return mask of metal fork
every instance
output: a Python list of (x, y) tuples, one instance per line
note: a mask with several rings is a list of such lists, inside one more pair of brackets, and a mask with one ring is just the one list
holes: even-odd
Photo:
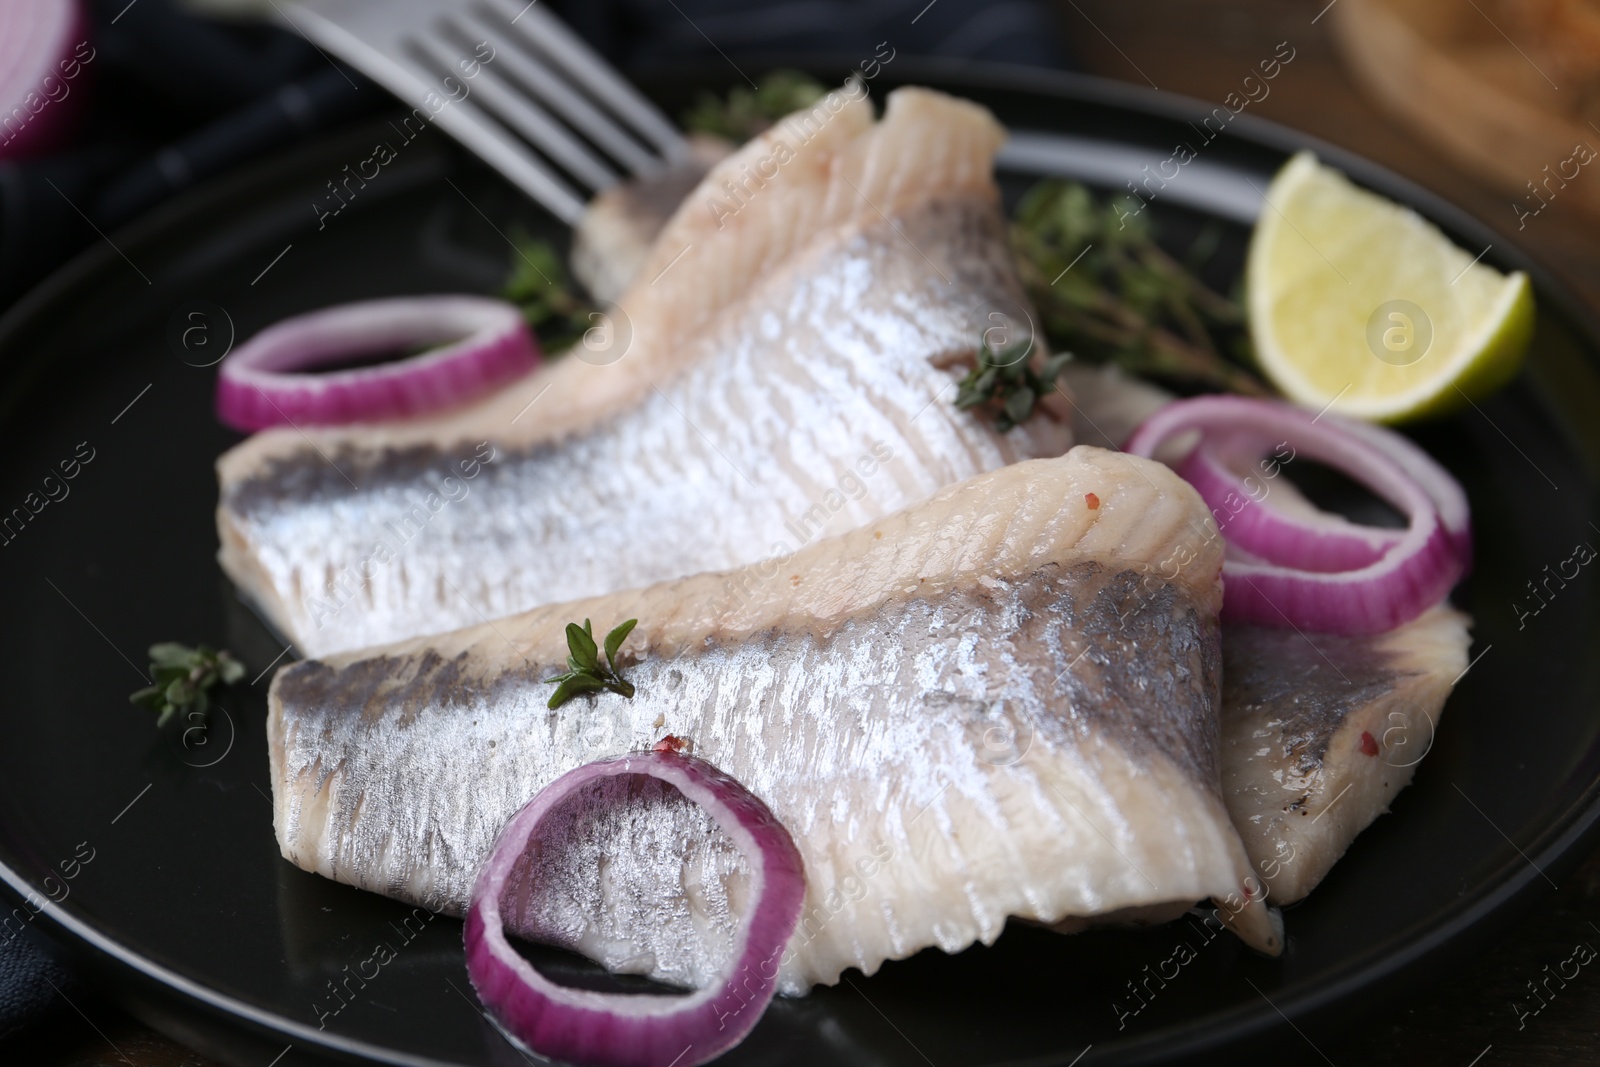
[[(665, 116), (555, 16), (526, 0), (302, 0), (278, 9), (281, 18), (319, 48), (338, 56), (411, 105), (558, 217), (575, 226), (592, 195), (626, 177), (651, 173), (688, 156), (688, 143)], [(481, 53), (480, 42), (493, 50), (486, 60)]]

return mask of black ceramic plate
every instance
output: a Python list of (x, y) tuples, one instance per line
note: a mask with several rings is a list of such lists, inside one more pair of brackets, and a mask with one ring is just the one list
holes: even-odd
[[(0, 879), (11, 897), (54, 898), (36, 919), (25, 905), (8, 922), (32, 921), (85, 951), (144, 1017), (234, 1063), (282, 1067), (336, 1053), (389, 1063), (478, 1065), (523, 1062), (481, 1016), (465, 977), (458, 921), (440, 917), (407, 934), (400, 905), (303, 873), (280, 859), (272, 834), (263, 728), (265, 679), (229, 691), (210, 729), (157, 733), (126, 696), (142, 683), (143, 648), (156, 639), (221, 642), (264, 674), (283, 649), (237, 600), (215, 564), (213, 459), (236, 439), (211, 417), (212, 360), (228, 343), (290, 313), (361, 296), (494, 287), (510, 255), (499, 230), (516, 217), (559, 234), (499, 179), (432, 133), (407, 146), (339, 215), (317, 223), (327, 184), (389, 134), (384, 124), (340, 135), (184, 199), (87, 252), (0, 321), (0, 505), (6, 637), (0, 644)], [(1192, 926), (1064, 937), (1014, 924), (994, 946), (948, 956), (933, 950), (774, 1007), (728, 1063), (1146, 1064), (1269, 1041), (1296, 1058), (1314, 1057), (1284, 1020), (1324, 1040), (1366, 998), (1392, 992), (1505, 920), (1592, 837), (1600, 788), (1594, 574), (1586, 569), (1520, 625), (1513, 606), (1599, 530), (1591, 524), (1600, 438), (1600, 339), (1537, 270), (1541, 317), (1531, 367), (1507, 392), (1417, 436), (1466, 483), (1475, 509), (1478, 569), (1457, 597), (1476, 614), (1475, 664), (1453, 697), (1417, 779), (1305, 903), (1287, 912), (1288, 950), (1280, 960), (1257, 958), (1219, 937), (1130, 1014), (1129, 985), (1162, 968)], [(1013, 128), (1051, 135), (1020, 138), (1004, 183), (1013, 197), (1044, 169), (1079, 175), (1111, 187), (1199, 137), (1201, 106), (1084, 79), (917, 68), (902, 58), (879, 77), (938, 83), (986, 102)], [(1179, 246), (1211, 222), (1223, 229), (1221, 272), (1238, 271), (1256, 193), (1301, 137), (1243, 116), (1200, 152), (1149, 209)], [(1465, 247), (1502, 269), (1529, 267), (1500, 237), (1414, 187), (1343, 152), (1322, 152), (1358, 179), (1434, 219)], [(363, 969), (381, 941), (404, 947), (335, 1015), (327, 983)], [(676, 109), (697, 86), (675, 78), (660, 93)], [(547, 952), (545, 965), (577, 971), (585, 965)]]

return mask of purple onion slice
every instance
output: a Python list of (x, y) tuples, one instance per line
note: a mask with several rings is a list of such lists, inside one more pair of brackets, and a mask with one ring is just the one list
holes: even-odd
[[(1207, 396), (1171, 403), (1153, 414), (1128, 440), (1126, 451), (1148, 457), (1173, 436), (1198, 431), (1200, 440), (1178, 466), (1179, 473), (1194, 486), (1212, 512), (1224, 537), (1251, 558), (1230, 558), (1223, 566), (1225, 620), (1343, 634), (1379, 634), (1411, 620), (1445, 597), (1467, 569), (1471, 554), (1470, 514), (1460, 486), (1426, 454), (1396, 433), (1330, 416), (1320, 417), (1287, 403), (1230, 396)], [(1265, 456), (1281, 445), (1342, 471), (1402, 512), (1409, 524), (1401, 531), (1363, 527), (1335, 517), (1300, 516), (1269, 506), (1228, 460)]]
[(39, 156), (63, 148), (82, 111), (82, 102), (97, 52), (88, 39), (89, 25), (79, 0), (15, 0), (0, 4), (0, 161)]
[[(757, 797), (708, 762), (669, 751), (652, 751), (598, 761), (569, 772), (545, 788), (510, 820), (500, 835), (476, 881), (467, 913), (464, 936), (468, 974), (479, 996), (501, 1027), (536, 1053), (572, 1063), (632, 1067), (686, 1067), (707, 1062), (737, 1044), (753, 1028), (774, 994), (779, 963), (798, 921), (805, 890), (804, 865), (789, 833)], [(547, 816), (598, 778), (639, 774), (663, 780), (709, 813), (750, 864), (751, 905), (735, 934), (730, 962), (721, 984), (682, 995), (612, 994), (557, 985), (543, 976), (512, 947), (505, 936), (502, 907), (528, 895), (513, 875), (526, 854), (525, 870), (537, 879), (537, 833)]]
[[(509, 303), (480, 296), (434, 295), (375, 300), (341, 305), (289, 318), (263, 330), (226, 357), (221, 364), (216, 403), (219, 419), (238, 430), (253, 431), (277, 425), (315, 426), (377, 421), (419, 415), (455, 406), (532, 371), (539, 363), (539, 349), (520, 311)], [(317, 367), (410, 349), (427, 349), (414, 356), (363, 367), (308, 374)]]

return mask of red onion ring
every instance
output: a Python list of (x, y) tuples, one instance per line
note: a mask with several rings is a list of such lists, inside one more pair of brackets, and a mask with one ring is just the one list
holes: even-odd
[[(500, 1026), (536, 1053), (560, 1060), (617, 1067), (686, 1067), (707, 1062), (738, 1043), (753, 1028), (774, 993), (779, 960), (797, 924), (805, 891), (803, 863), (790, 835), (758, 798), (707, 762), (670, 751), (653, 751), (595, 762), (569, 772), (545, 788), (510, 820), (498, 839), (475, 884), (466, 917), (465, 938), (468, 974), (479, 996)], [(754, 905), (741, 921), (724, 984), (680, 996), (609, 994), (557, 985), (543, 976), (506, 941), (501, 911), (517, 863), (528, 850), (545, 816), (597, 778), (620, 775), (646, 775), (663, 780), (708, 811), (750, 863)]]
[(75, 50), (75, 46), (86, 41), (87, 23), (76, 0), (29, 0), (0, 4), (0, 160), (43, 154), (59, 146), (79, 109), (77, 91), (83, 66), (94, 59), (92, 47), (86, 53)]
[[(1274, 508), (1257, 498), (1236, 467), (1219, 457), (1216, 448), (1202, 440), (1177, 467), (1178, 474), (1195, 487), (1215, 515), (1219, 509), (1227, 517), (1218, 524), (1229, 541), (1252, 555), (1284, 566), (1329, 573), (1362, 568), (1379, 560), (1401, 540), (1405, 531), (1363, 526), (1333, 515), (1321, 519), (1292, 515)], [(1245, 505), (1232, 515), (1226, 501), (1244, 499)]]
[[(1304, 569), (1331, 572), (1354, 569), (1374, 563), (1402, 539), (1402, 530), (1365, 526), (1336, 515), (1287, 513), (1266, 505), (1247, 484), (1250, 477), (1240, 472), (1240, 463), (1265, 464), (1264, 454), (1275, 445), (1258, 435), (1231, 432), (1201, 441), (1179, 465), (1179, 473), (1197, 488), (1210, 507), (1217, 508), (1233, 493), (1247, 501), (1242, 510), (1227, 521), (1228, 540), (1251, 552), (1270, 556), (1272, 562)], [(1388, 454), (1431, 497), (1453, 547), (1470, 568), (1472, 549), (1469, 505), (1459, 485), (1439, 464), (1404, 436), (1382, 427), (1328, 416), (1331, 424), (1365, 439)]]
[(1381, 448), (1413, 478), (1430, 496), (1439, 512), (1441, 521), (1465, 567), (1470, 569), (1472, 560), (1472, 543), (1470, 509), (1465, 493), (1459, 483), (1427, 453), (1401, 434), (1373, 424), (1340, 418), (1335, 423)]
[[(1230, 620), (1346, 634), (1381, 633), (1410, 620), (1444, 597), (1465, 571), (1470, 548), (1469, 511), (1459, 486), (1423, 452), (1391, 432), (1330, 418), (1325, 421), (1289, 404), (1230, 396), (1209, 396), (1171, 403), (1150, 417), (1128, 441), (1126, 451), (1147, 457), (1175, 434), (1199, 430), (1201, 441), (1178, 467), (1210, 507), (1224, 536), (1255, 559), (1230, 559), (1224, 563), (1224, 617)], [(1222, 457), (1262, 453), (1280, 441), (1351, 476), (1401, 511), (1409, 522), (1405, 531), (1380, 531), (1339, 520), (1310, 521), (1287, 515), (1258, 501)]]
[[(529, 372), (540, 363), (537, 345), (520, 311), (506, 302), (478, 296), (442, 295), (384, 299), (341, 305), (283, 320), (259, 333), (222, 360), (216, 402), (219, 419), (238, 430), (253, 431), (277, 425), (339, 425), (404, 417), (447, 408), (474, 398)], [(437, 346), (415, 356), (367, 367), (316, 374), (302, 372), (333, 362), (413, 346)]]

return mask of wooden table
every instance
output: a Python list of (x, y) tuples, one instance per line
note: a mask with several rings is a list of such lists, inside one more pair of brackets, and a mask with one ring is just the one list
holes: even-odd
[[(1251, 114), (1277, 121), (1367, 156), (1447, 198), (1507, 235), (1547, 265), (1600, 314), (1600, 223), (1574, 209), (1571, 200), (1555, 200), (1519, 233), (1512, 205), (1518, 196), (1490, 186), (1483, 180), (1455, 168), (1439, 149), (1368, 100), (1346, 71), (1336, 51), (1332, 25), (1338, 0), (1109, 0), (1054, 0), (1062, 29), (1087, 72), (1187, 95), (1218, 105), (1282, 41), (1297, 49), (1294, 61), (1271, 84), (1270, 95), (1249, 107)], [(1329, 9), (1315, 26), (1310, 19)], [(1591, 141), (1600, 149), (1600, 132)]]
[[(1509, 235), (1516, 230), (1511, 197), (1452, 167), (1426, 142), (1363, 98), (1338, 59), (1327, 17), (1311, 23), (1328, 0), (1303, 4), (1272, 0), (1060, 0), (1061, 28), (1088, 72), (1219, 102), (1282, 40), (1296, 48), (1296, 59), (1252, 111), (1366, 155), (1450, 199)], [(1598, 852), (1490, 950), (1441, 986), (1416, 990), (1339, 1041), (1312, 1048), (1285, 1025), (1282, 1048), (1290, 1062), (1371, 1065), (1443, 1064), (1458, 1067), (1566, 1067), (1600, 1062), (1600, 977), (1586, 969), (1520, 1029), (1512, 1002), (1529, 1003), (1525, 983), (1569, 957), (1578, 942), (1600, 943), (1600, 859)], [(52, 1067), (210, 1067), (210, 1061), (164, 1038), (106, 1004), (80, 999), (86, 1017), (64, 1008), (28, 1042), (3, 1048), (17, 1063)], [(1600, 227), (1558, 200), (1514, 239), (1558, 274), (1600, 315)]]

